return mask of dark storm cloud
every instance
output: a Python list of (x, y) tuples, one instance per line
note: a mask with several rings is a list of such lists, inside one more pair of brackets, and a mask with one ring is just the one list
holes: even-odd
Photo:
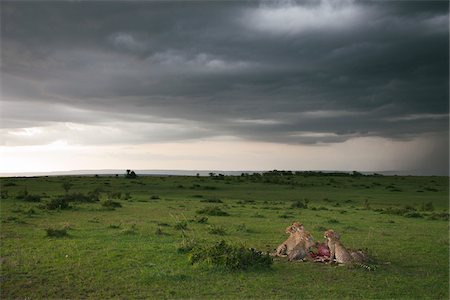
[[(409, 139), (421, 134), (448, 132), (448, 4), (444, 1), (405, 1), (377, 2), (373, 1), (233, 2), (49, 2), (29, 2), (3, 1), (1, 9), (3, 128), (43, 126), (60, 122), (70, 122), (82, 124), (148, 123), (132, 134), (132, 142), (148, 142), (218, 136), (234, 136), (246, 139), (290, 143), (334, 143), (361, 136), (378, 136), (399, 139)], [(153, 134), (152, 124), (161, 123), (184, 129)]]

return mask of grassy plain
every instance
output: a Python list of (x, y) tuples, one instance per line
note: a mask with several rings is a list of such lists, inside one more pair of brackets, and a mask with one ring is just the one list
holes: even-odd
[[(350, 176), (287, 176), (264, 177), (140, 177), (133, 179), (118, 177), (63, 177), (1, 178), (1, 298), (96, 298), (260, 298), (382, 298), (449, 299), (449, 268), (448, 177)], [(189, 265), (187, 254), (177, 251), (178, 244), (186, 237), (207, 241), (243, 242), (246, 246), (270, 252), (287, 237), (283, 230), (295, 220), (301, 221), (317, 240), (323, 240), (323, 230), (331, 228), (341, 232), (344, 245), (353, 248), (367, 248), (379, 263), (374, 271), (304, 262), (291, 263), (277, 258), (269, 270), (230, 271), (219, 268)], [(51, 210), (44, 208), (45, 203), (58, 196), (76, 193), (86, 194), (95, 190), (99, 193), (101, 202), (88, 203), (70, 202), (71, 208)], [(230, 216), (209, 216), (206, 223), (195, 222), (197, 210), (216, 205)], [(26, 191), (31, 195), (42, 196), (41, 202), (31, 202), (16, 198)], [(48, 228), (66, 230), (68, 237), (47, 237)], [(123, 206), (112, 210), (101, 205), (102, 201), (113, 198)], [(291, 208), (297, 199), (307, 204), (308, 208)], [(68, 193), (63, 188), (63, 182), (70, 182)]]

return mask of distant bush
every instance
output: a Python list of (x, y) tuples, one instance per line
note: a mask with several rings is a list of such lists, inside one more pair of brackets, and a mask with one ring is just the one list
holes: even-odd
[(45, 204), (45, 208), (49, 210), (63, 209), (67, 209), (71, 207), (65, 197), (55, 197), (57, 198), (53, 198)]
[(423, 216), (423, 215), (416, 211), (410, 211), (402, 215), (405, 217), (412, 218), (422, 218)]
[(203, 214), (211, 216), (229, 216), (229, 213), (226, 212), (221, 209), (221, 208), (217, 206), (214, 206), (210, 207), (206, 207), (197, 211), (198, 214)]
[(297, 200), (295, 201), (291, 204), (291, 208), (295, 208), (306, 209), (308, 208), (308, 202), (310, 202), (306, 199), (302, 201), (301, 200)]
[(152, 195), (150, 199), (153, 200), (158, 200), (161, 198), (159, 196), (155, 195), (153, 195), (153, 197)]
[(98, 195), (94, 194), (96, 193), (91, 193), (87, 195), (80, 193), (71, 193), (73, 194), (69, 194), (59, 197), (65, 199), (66, 202), (75, 202), (86, 203), (90, 203), (94, 202), (99, 201)]
[(223, 203), (223, 201), (221, 199), (217, 198), (208, 198), (210, 199), (206, 199), (200, 200), (200, 202), (215, 203)]
[(39, 195), (32, 194), (28, 194), (22, 198), (24, 199), (22, 200), (29, 202), (41, 202), (42, 197)]
[(13, 182), (6, 182), (3, 184), (3, 188), (4, 187), (16, 186), (17, 184)]
[(109, 228), (113, 229), (117, 229), (121, 228), (121, 224), (111, 224), (110, 223)]
[(113, 209), (122, 207), (121, 203), (119, 202), (114, 201), (109, 199), (110, 200), (106, 200), (101, 203), (102, 206), (107, 208), (111, 208)]
[(205, 263), (212, 266), (220, 266), (232, 270), (245, 270), (251, 268), (270, 268), (273, 262), (270, 256), (261, 252), (251, 248), (247, 248), (242, 245), (232, 245), (222, 240), (212, 245), (196, 246), (192, 249), (189, 255), (189, 262), (192, 264), (201, 263)]
[(218, 235), (225, 235), (226, 233), (225, 229), (221, 226), (212, 225), (208, 226), (208, 233)]
[(59, 238), (68, 236), (67, 229), (63, 228), (64, 229), (47, 228), (46, 231), (48, 237), (55, 237)]
[(294, 217), (292, 215), (288, 214), (282, 214), (277, 217), (281, 218), (286, 219)]

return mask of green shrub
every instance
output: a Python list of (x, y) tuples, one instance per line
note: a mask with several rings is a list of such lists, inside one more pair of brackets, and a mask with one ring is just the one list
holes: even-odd
[(291, 208), (295, 208), (306, 209), (308, 208), (308, 201), (306, 198), (304, 201), (298, 200), (294, 201), (291, 205)]
[(252, 268), (269, 268), (273, 262), (270, 256), (261, 252), (251, 248), (247, 248), (242, 245), (235, 245), (229, 244), (223, 240), (212, 245), (196, 246), (191, 250), (189, 257), (189, 261), (191, 264), (202, 263), (212, 266), (220, 266), (232, 270), (244, 270)]
[(282, 214), (278, 216), (279, 218), (288, 219), (294, 217), (292, 215), (288, 214)]
[(46, 231), (48, 237), (55, 237), (59, 238), (68, 236), (67, 229), (63, 228), (64, 229), (47, 228)]
[(80, 193), (74, 193), (65, 195), (60, 197), (61, 198), (65, 199), (66, 202), (73, 202), (86, 203), (90, 203), (94, 202), (99, 201), (99, 196), (94, 193), (91, 192), (87, 195)]
[(119, 202), (114, 201), (109, 199), (110, 200), (106, 200), (101, 203), (102, 206), (108, 208), (113, 208), (113, 209), (122, 207), (121, 203)]
[(28, 195), (24, 196), (23, 200), (29, 202), (40, 202), (42, 197), (40, 195), (26, 194)]
[(229, 216), (229, 213), (226, 212), (221, 209), (220, 207), (216, 206), (212, 206), (210, 207), (206, 207), (197, 211), (198, 214), (202, 214), (212, 216)]
[(63, 209), (67, 209), (71, 207), (70, 206), (68, 202), (66, 201), (65, 197), (55, 197), (57, 198), (53, 198), (45, 204), (45, 208), (49, 210)]
[(215, 203), (223, 203), (223, 201), (221, 199), (217, 198), (208, 198), (210, 199), (206, 199), (200, 200), (200, 202)]
[(212, 225), (208, 226), (208, 233), (218, 235), (225, 235), (226, 233), (225, 229), (221, 226)]
[(402, 215), (405, 217), (412, 218), (421, 218), (424, 216), (418, 212), (414, 211), (410, 211)]

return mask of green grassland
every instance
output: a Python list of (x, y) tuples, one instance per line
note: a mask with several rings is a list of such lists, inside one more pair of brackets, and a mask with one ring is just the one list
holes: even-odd
[[(93, 176), (1, 178), (1, 298), (95, 298), (260, 298), (366, 298), (449, 299), (449, 237), (448, 206), (449, 184), (448, 177), (355, 176), (331, 176), (307, 174), (269, 176), (161, 177), (141, 177), (135, 178)], [(205, 243), (223, 240), (264, 251), (272, 251), (287, 237), (283, 230), (295, 220), (301, 221), (317, 240), (323, 240), (324, 230), (331, 228), (341, 233), (341, 241), (349, 248), (367, 248), (376, 262), (374, 271), (308, 262), (290, 262), (276, 258), (270, 269), (254, 269), (235, 271), (203, 265), (190, 265), (187, 254), (178, 251), (182, 240), (195, 239)], [(59, 196), (74, 197), (74, 193), (99, 196), (99, 202), (71, 202), (68, 209), (50, 209), (47, 203)], [(201, 216), (198, 211), (207, 207), (218, 207), (229, 216), (207, 216), (206, 224), (198, 222)], [(123, 207), (112, 208), (101, 205), (109, 198)], [(60, 237), (47, 235), (48, 229), (55, 229), (68, 235)], [(63, 182), (71, 182), (64, 191)]]

